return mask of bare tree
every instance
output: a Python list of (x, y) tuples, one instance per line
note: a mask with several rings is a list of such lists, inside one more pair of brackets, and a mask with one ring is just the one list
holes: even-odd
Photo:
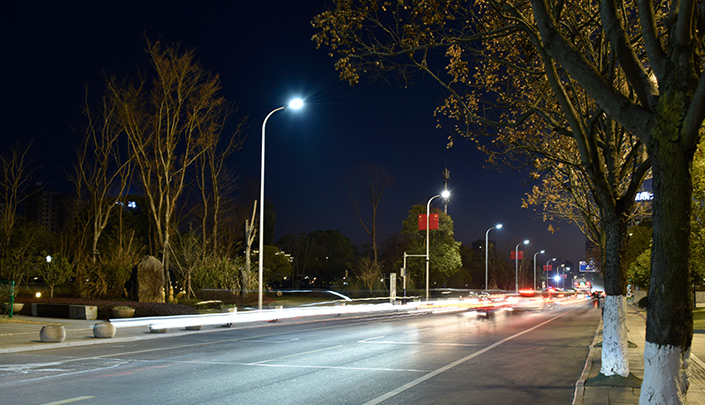
[(203, 211), (201, 219), (202, 237), (202, 242), (205, 247), (209, 239), (213, 253), (219, 253), (219, 228), (224, 206), (230, 201), (227, 196), (234, 191), (237, 177), (226, 170), (224, 163), (226, 158), (242, 148), (244, 142), (243, 129), (246, 123), (247, 117), (243, 118), (232, 133), (226, 137), (222, 137), (222, 131), (225, 126), (225, 121), (237, 110), (222, 114), (222, 122), (212, 122), (213, 129), (205, 132), (206, 136), (202, 146), (205, 151), (198, 159), (198, 173), (196, 180), (200, 191)]
[(88, 227), (92, 229), (91, 250), (91, 262), (96, 263), (99, 257), (98, 244), (101, 234), (108, 224), (111, 212), (123, 202), (124, 196), (130, 183), (132, 172), (132, 160), (124, 151), (120, 144), (122, 130), (118, 117), (118, 108), (110, 94), (106, 94), (101, 97), (96, 112), (91, 108), (88, 96), (88, 89), (86, 92), (83, 113), (87, 121), (84, 138), (78, 150), (73, 181), (76, 185), (78, 201), (87, 200), (89, 205)]
[[(377, 238), (377, 217), (378, 211), (384, 192), (390, 187), (393, 182), (392, 177), (384, 167), (374, 165), (369, 163), (363, 164), (349, 177), (345, 181), (348, 187), (350, 200), (352, 204), (356, 215), (360, 223), (371, 240), (373, 256), (373, 263), (376, 268), (380, 269)], [(358, 204), (355, 198), (355, 194), (361, 194), (370, 205), (371, 210), (369, 220), (364, 219)]]
[(25, 239), (24, 243), (29, 242), (34, 238), (17, 237), (17, 226), (19, 218), (18, 207), (29, 197), (28, 188), (32, 175), (36, 169), (32, 167), (27, 155), (31, 147), (31, 143), (23, 151), (13, 148), (8, 155), (0, 156), (1, 173), (0, 182), (0, 231), (2, 235), (0, 250), (0, 276), (7, 279), (16, 281), (19, 286), (24, 275), (19, 271), (18, 262), (30, 255), (25, 246), (15, 246), (20, 239)]
[(147, 41), (147, 52), (152, 68), (152, 80), (142, 77), (133, 82), (108, 79), (107, 84), (119, 107), (121, 123), (129, 141), (129, 148), (138, 168), (138, 176), (142, 184), (161, 253), (165, 274), (165, 296), (170, 298), (169, 256), (170, 240), (175, 227), (180, 198), (184, 192), (191, 167), (206, 150), (207, 140), (221, 130), (226, 101), (220, 95), (220, 78), (207, 72), (196, 60), (194, 50), (182, 51), (178, 45), (163, 46), (159, 41), (153, 42)]

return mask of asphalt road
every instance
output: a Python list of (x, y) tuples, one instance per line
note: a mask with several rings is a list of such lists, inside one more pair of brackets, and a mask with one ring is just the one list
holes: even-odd
[(0, 403), (27, 404), (64, 403), (95, 404), (372, 404), (376, 403), (395, 404), (570, 404), (599, 320), (600, 312), (585, 305), (522, 315), (502, 313), (487, 319), (473, 312), (395, 316), (298, 324), (271, 324), (267, 327), (238, 329), (118, 344), (107, 344), (0, 355)]

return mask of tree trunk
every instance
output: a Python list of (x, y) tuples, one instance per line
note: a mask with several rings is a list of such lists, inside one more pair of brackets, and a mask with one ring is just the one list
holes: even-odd
[(694, 148), (684, 147), (678, 143), (679, 137), (674, 133), (683, 121), (665, 122), (667, 118), (656, 123), (656, 129), (652, 140), (650, 155), (653, 167), (653, 240), (651, 262), (651, 275), (644, 358), (645, 371), (640, 396), (640, 404), (674, 404), (685, 403), (688, 386), (686, 374), (693, 332), (692, 298), (689, 292), (690, 217), (691, 209), (691, 170)]
[(619, 375), (625, 377), (629, 375), (628, 345), (626, 319), (626, 266), (624, 261), (627, 249), (627, 215), (620, 215), (620, 210), (615, 207), (614, 212), (607, 212), (603, 208), (602, 214), (605, 242), (605, 247), (603, 257), (603, 266), (606, 298), (604, 302), (603, 313), (603, 336), (600, 374), (607, 376)]

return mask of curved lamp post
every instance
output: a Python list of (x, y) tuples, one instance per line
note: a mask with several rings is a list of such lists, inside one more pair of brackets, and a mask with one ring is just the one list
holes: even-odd
[(500, 223), (490, 228), (486, 231), (485, 250), (485, 290), (488, 290), (488, 254), (489, 250), (488, 239), (489, 232), (494, 229), (500, 229), (504, 226)]
[(449, 198), (450, 194), (449, 190), (445, 190), (440, 194), (432, 197), (427, 201), (426, 220), (426, 277), (426, 301), (429, 301), (429, 283), (430, 279), (429, 262), (429, 255), (430, 225), (430, 205), (433, 199), (440, 197), (442, 197), (445, 199)]
[(286, 105), (277, 108), (271, 111), (265, 118), (262, 125), (261, 150), (261, 170), (260, 193), (259, 237), (258, 268), (259, 277), (258, 280), (258, 307), (261, 312), (263, 303), (263, 263), (264, 241), (264, 199), (265, 159), (265, 134), (266, 124), (271, 115), (280, 110), (289, 109), (296, 110), (302, 108), (304, 103), (302, 99), (298, 98), (292, 100)]
[(554, 258), (550, 259), (546, 262), (546, 287), (548, 287), (548, 279), (549, 281), (548, 272), (548, 267), (550, 262), (555, 261), (557, 261), (556, 260), (555, 256)]
[(536, 256), (539, 254), (544, 254), (545, 252), (545, 250), (541, 250), (541, 251), (535, 253), (533, 257), (534, 273), (533, 289), (535, 292), (536, 288)]
[(518, 261), (519, 263), (518, 254), (518, 248), (523, 242), (524, 246), (529, 244), (529, 240), (527, 239), (522, 242), (518, 243), (515, 248), (515, 291), (517, 294), (519, 290), (518, 287)]

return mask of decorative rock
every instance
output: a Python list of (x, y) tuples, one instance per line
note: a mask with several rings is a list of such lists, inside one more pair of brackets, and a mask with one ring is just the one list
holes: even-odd
[(194, 325), (192, 326), (187, 326), (186, 325), (185, 330), (200, 330), (202, 329), (202, 325)]
[(108, 322), (100, 322), (93, 325), (93, 331), (94, 337), (99, 338), (111, 338), (115, 336), (116, 332), (116, 328), (112, 323)]
[(66, 337), (66, 333), (65, 329), (63, 325), (46, 325), (41, 328), (40, 333), (40, 341), (43, 342), (55, 343), (64, 341)]

